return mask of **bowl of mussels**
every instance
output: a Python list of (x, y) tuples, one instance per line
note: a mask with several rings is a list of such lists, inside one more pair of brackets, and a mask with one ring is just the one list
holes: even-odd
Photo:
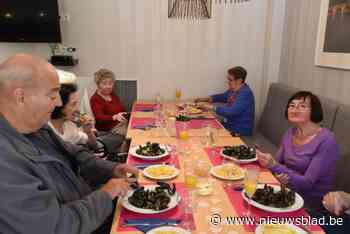
[(221, 156), (228, 159), (233, 160), (234, 162), (242, 164), (246, 163), (250, 163), (256, 161), (257, 161), (256, 153), (255, 148), (246, 146), (244, 145), (239, 145), (237, 146), (224, 146), (222, 150), (221, 151)]
[[(304, 204), (303, 198), (297, 193), (282, 185), (262, 184), (258, 184), (256, 191), (250, 201), (250, 204), (255, 207), (263, 210), (276, 213), (289, 212), (293, 212), (302, 208)], [(248, 202), (248, 198), (243, 189), (242, 194), (243, 198)]]
[(192, 118), (185, 115), (179, 114), (181, 115), (176, 116), (176, 121), (185, 122), (187, 122), (191, 120)]
[(148, 143), (140, 145), (132, 147), (131, 146), (130, 153), (131, 155), (138, 158), (145, 160), (156, 160), (160, 159), (169, 155), (168, 148), (166, 145), (162, 145), (158, 143), (146, 142)]
[(170, 184), (163, 182), (157, 182), (157, 184), (147, 185), (142, 186), (137, 183), (132, 184), (132, 190), (129, 191), (126, 196), (123, 197), (122, 203), (123, 207), (129, 210), (137, 213), (146, 214), (156, 214), (165, 212), (176, 207), (179, 203), (181, 199), (180, 195), (176, 192), (176, 188), (175, 184), (170, 185)]

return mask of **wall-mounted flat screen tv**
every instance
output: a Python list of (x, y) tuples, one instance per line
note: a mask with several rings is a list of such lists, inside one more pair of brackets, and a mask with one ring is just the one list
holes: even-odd
[(0, 0), (0, 42), (61, 42), (61, 35), (58, 5), (57, 0)]

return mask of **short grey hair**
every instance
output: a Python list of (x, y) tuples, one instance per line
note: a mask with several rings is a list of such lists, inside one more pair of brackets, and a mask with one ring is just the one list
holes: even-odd
[(112, 79), (114, 81), (116, 80), (115, 75), (112, 71), (111, 71), (107, 69), (104, 68), (100, 69), (94, 73), (94, 80), (97, 85), (102, 81), (108, 79)]

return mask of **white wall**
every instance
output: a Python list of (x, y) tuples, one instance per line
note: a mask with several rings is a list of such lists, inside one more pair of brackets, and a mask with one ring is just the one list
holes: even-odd
[[(226, 86), (226, 70), (232, 66), (242, 65), (248, 69), (248, 82), (255, 92), (258, 113), (264, 103), (264, 98), (269, 83), (277, 80), (279, 69), (280, 54), (284, 17), (284, 0), (253, 0), (247, 3), (234, 5), (213, 5), (213, 18), (209, 20), (197, 21), (181, 21), (167, 18), (167, 0), (59, 0), (62, 15), (69, 15), (71, 20), (62, 22), (63, 40), (65, 44), (76, 47), (79, 60), (79, 65), (71, 69), (81, 78), (81, 83), (83, 87), (92, 83), (92, 79), (88, 79), (99, 67), (105, 67), (114, 71), (120, 79), (139, 79), (139, 98), (153, 98), (156, 92), (160, 91), (165, 98), (173, 98), (175, 87), (181, 87), (185, 98), (210, 94), (224, 90)], [(46, 45), (30, 44), (6, 44), (0, 43), (0, 60), (17, 52), (25, 52), (37, 54), (48, 57), (50, 48)]]
[(4, 61), (5, 59), (14, 54), (19, 53), (25, 53), (34, 54), (45, 58), (49, 58), (51, 53), (50, 54), (50, 49), (48, 45), (44, 43), (0, 43), (0, 62)]
[(72, 0), (61, 0), (63, 14), (70, 14), (70, 21), (63, 24), (64, 41), (68, 44), (78, 48), (79, 65), (74, 69), (79, 76), (91, 76), (99, 67), (106, 67), (114, 70), (118, 77), (139, 80), (139, 98), (153, 98), (156, 92), (160, 90), (162, 95), (168, 98), (173, 98), (175, 86), (181, 87), (185, 97), (199, 96), (224, 90), (226, 88), (225, 79), (226, 70), (231, 66), (242, 65), (246, 67), (249, 73), (248, 81), (255, 91), (257, 97), (261, 96), (259, 88), (262, 78), (265, 31), (265, 25), (267, 0), (260, 0), (238, 5), (213, 5), (213, 18), (209, 20), (192, 22), (167, 19), (167, 0), (106, 0), (102, 1)]
[(263, 63), (262, 81), (260, 84), (260, 96), (256, 96), (257, 104), (257, 108), (258, 118), (265, 104), (270, 84), (274, 82), (278, 82), (279, 78), (279, 72), (282, 49), (282, 42), (284, 26), (285, 16), (285, 10), (286, 0), (268, 0), (267, 3), (267, 12), (265, 26), (265, 41)]
[(321, 1), (307, 0), (287, 0), (285, 30), (283, 40), (283, 47), (280, 71), (280, 81), (286, 84), (302, 89), (310, 90), (318, 94), (338, 101), (344, 104), (350, 105), (350, 71), (320, 67), (314, 65), (315, 50)]

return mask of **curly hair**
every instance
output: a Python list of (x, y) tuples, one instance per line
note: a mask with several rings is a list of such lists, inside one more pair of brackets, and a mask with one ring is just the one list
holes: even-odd
[(106, 79), (112, 79), (114, 82), (116, 78), (115, 79), (115, 74), (111, 71), (107, 69), (103, 68), (101, 69), (100, 69), (94, 73), (94, 80), (97, 85), (102, 81)]

